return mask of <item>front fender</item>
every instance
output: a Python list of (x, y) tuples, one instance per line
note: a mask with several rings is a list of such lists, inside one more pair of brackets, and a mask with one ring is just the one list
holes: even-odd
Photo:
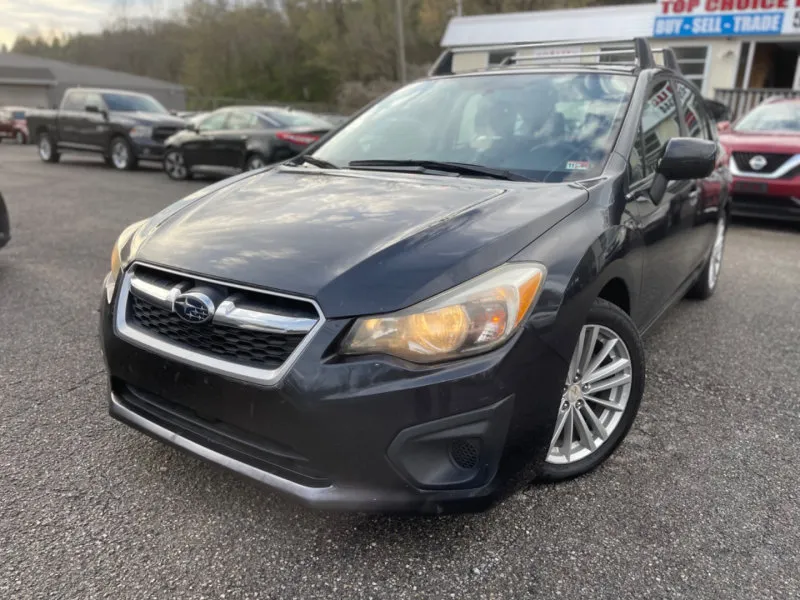
[(583, 208), (555, 226), (513, 259), (544, 263), (548, 269), (545, 286), (527, 325), (536, 329), (540, 338), (566, 360), (570, 359), (580, 331), (585, 322), (588, 311), (607, 283), (614, 279), (620, 279), (628, 291), (631, 314), (635, 314), (641, 276), (641, 241), (633, 218), (626, 212), (618, 218), (619, 224), (608, 226), (609, 212), (595, 203), (589, 202)]

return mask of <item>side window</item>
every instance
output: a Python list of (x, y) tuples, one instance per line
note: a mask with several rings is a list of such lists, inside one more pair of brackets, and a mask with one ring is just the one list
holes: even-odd
[(104, 109), (105, 105), (103, 100), (101, 96), (97, 93), (90, 92), (85, 94), (84, 103), (84, 107), (81, 109), (85, 109), (85, 106), (95, 106), (99, 109)]
[(258, 118), (253, 113), (235, 111), (230, 113), (226, 127), (227, 129), (236, 130), (249, 130), (261, 128)]
[(198, 128), (201, 131), (220, 130), (225, 129), (227, 120), (229, 115), (228, 111), (214, 112), (200, 122)]
[(84, 92), (72, 91), (67, 94), (62, 105), (62, 110), (71, 111), (84, 111), (85, 106), (84, 102), (85, 96)]
[(677, 109), (676, 100), (671, 87), (667, 81), (655, 83), (648, 96), (642, 116), (641, 127), (643, 139), (643, 146), (645, 174), (653, 172), (669, 140), (674, 137), (680, 137), (681, 131)]
[(691, 137), (713, 140), (710, 134), (710, 125), (703, 101), (696, 93), (682, 82), (677, 82), (676, 89), (680, 101), (686, 127), (687, 135)]

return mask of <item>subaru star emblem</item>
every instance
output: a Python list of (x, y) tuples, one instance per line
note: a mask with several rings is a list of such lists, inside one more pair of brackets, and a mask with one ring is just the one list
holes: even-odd
[(749, 165), (753, 170), (758, 171), (762, 169), (767, 165), (767, 161), (765, 157), (761, 155), (755, 155), (749, 160)]
[(206, 322), (213, 316), (215, 309), (213, 301), (205, 294), (198, 292), (189, 292), (180, 295), (175, 298), (173, 305), (173, 310), (182, 320), (195, 324), (200, 324)]

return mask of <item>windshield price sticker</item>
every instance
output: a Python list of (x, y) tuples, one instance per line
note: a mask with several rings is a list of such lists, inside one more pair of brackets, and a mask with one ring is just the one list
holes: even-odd
[(779, 35), (783, 33), (792, 33), (800, 30), (800, 0), (660, 0), (658, 14), (654, 22), (654, 37), (688, 37), (760, 35)]

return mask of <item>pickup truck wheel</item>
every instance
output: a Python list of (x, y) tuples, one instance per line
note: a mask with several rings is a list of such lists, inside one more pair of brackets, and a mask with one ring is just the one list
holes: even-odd
[(45, 162), (55, 163), (59, 161), (60, 156), (49, 133), (44, 132), (39, 135), (38, 142), (38, 150), (41, 160)]
[(110, 150), (111, 163), (113, 167), (119, 170), (134, 170), (137, 166), (137, 160), (129, 143), (124, 137), (116, 137), (111, 141)]
[(185, 162), (183, 154), (180, 150), (170, 148), (164, 156), (163, 165), (164, 170), (170, 179), (177, 180), (186, 180), (191, 179), (192, 175)]

